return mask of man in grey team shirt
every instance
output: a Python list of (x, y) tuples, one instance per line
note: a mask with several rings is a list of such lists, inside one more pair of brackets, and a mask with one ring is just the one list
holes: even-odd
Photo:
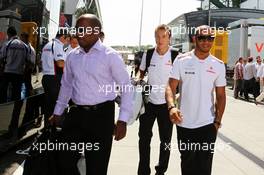
[(5, 62), (4, 65), (5, 65), (2, 84), (0, 88), (0, 103), (7, 102), (7, 92), (8, 84), (11, 83), (12, 85), (12, 91), (11, 100), (19, 100), (21, 97), (21, 89), (23, 81), (24, 69), (26, 64), (31, 62), (28, 56), (29, 51), (27, 45), (20, 40), (17, 35), (17, 31), (16, 31), (15, 27), (9, 27), (7, 31), (8, 38), (8, 42), (2, 47), (0, 55), (0, 62)]

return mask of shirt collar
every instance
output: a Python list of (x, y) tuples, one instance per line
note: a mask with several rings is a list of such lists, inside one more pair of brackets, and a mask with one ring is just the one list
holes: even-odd
[(16, 39), (18, 39), (18, 36), (14, 36), (10, 38), (9, 41)]
[[(103, 44), (99, 38), (97, 41), (92, 47), (89, 52), (93, 51), (94, 50), (98, 50), (99, 51), (103, 49)], [(80, 47), (78, 48), (79, 52), (80, 53), (86, 53), (82, 47)]]
[(58, 44), (64, 45), (59, 39), (55, 38), (54, 41), (60, 43)]
[(211, 56), (211, 53), (209, 53), (208, 57), (204, 59), (203, 60), (198, 58), (195, 54), (195, 50), (193, 49), (191, 52), (192, 57), (196, 59), (197, 61), (202, 62), (207, 62), (207, 59), (208, 61)]

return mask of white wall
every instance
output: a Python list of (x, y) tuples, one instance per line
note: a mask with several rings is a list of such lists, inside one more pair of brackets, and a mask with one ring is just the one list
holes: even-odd
[(72, 26), (75, 26), (76, 20), (74, 13), (75, 13), (77, 4), (79, 0), (65, 0), (65, 9), (64, 13), (67, 14), (71, 14), (73, 15), (72, 20)]
[(56, 34), (59, 26), (59, 20), (60, 12), (61, 0), (47, 0), (46, 8), (50, 11), (50, 16), (49, 27), (48, 25), (49, 29), (48, 29), (49, 31), (49, 40), (55, 37)]
[(264, 1), (262, 0), (247, 0), (247, 1), (241, 4), (241, 8), (258, 9), (263, 10), (264, 10)]
[(71, 14), (75, 13), (76, 9), (76, 6), (79, 0), (65, 0), (65, 5), (66, 3), (65, 8), (65, 9), (64, 13), (67, 14)]

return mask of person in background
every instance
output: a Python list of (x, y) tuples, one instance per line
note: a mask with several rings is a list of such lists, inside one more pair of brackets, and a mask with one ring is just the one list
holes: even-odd
[(242, 89), (243, 73), (243, 65), (242, 67), (243, 62), (243, 58), (241, 57), (240, 57), (236, 65), (235, 64), (234, 75), (234, 79), (235, 83), (233, 84), (235, 84), (234, 89), (234, 98), (238, 98), (238, 94), (240, 91), (240, 94)]
[(256, 80), (256, 70), (254, 62), (253, 64), (253, 59), (254, 58), (250, 57), (248, 59), (247, 65), (246, 63), (244, 70), (245, 68), (244, 79), (244, 96), (246, 101), (249, 101), (249, 93), (253, 93), (254, 99), (257, 97), (255, 88)]
[(260, 63), (262, 64), (258, 67), (257, 76), (258, 80), (259, 78), (260, 86), (260, 94), (256, 99), (256, 104), (261, 103), (259, 102), (263, 101), (264, 97), (264, 91), (263, 87), (264, 83), (264, 65), (261, 61), (260, 56), (258, 59), (260, 60), (258, 64)]
[(262, 84), (261, 77), (260, 75), (262, 74), (262, 70), (263, 64), (260, 56), (257, 56), (256, 59), (255, 66), (256, 74), (255, 72), (256, 77), (255, 88), (254, 88), (256, 96), (259, 96), (260, 95), (261, 85)]
[(57, 33), (55, 38), (53, 39), (44, 46), (42, 50), (41, 60), (42, 64), (42, 69), (43, 74), (42, 83), (44, 90), (45, 94), (45, 98), (44, 121), (46, 127), (48, 123), (48, 119), (53, 113), (56, 102), (60, 88), (60, 83), (66, 58), (66, 56), (63, 48), (64, 46), (67, 42), (68, 35), (68, 31), (64, 29), (60, 29)]
[[(148, 84), (153, 87), (150, 91), (149, 98), (149, 102), (145, 106), (145, 113), (139, 117), (139, 152), (140, 157), (138, 167), (138, 175), (151, 175), (150, 160), (150, 149), (151, 139), (153, 134), (152, 131), (155, 120), (157, 120), (158, 127), (159, 131), (160, 141), (160, 148), (158, 164), (155, 167), (156, 175), (164, 175), (168, 167), (169, 160), (170, 154), (170, 149), (165, 149), (170, 145), (172, 133), (172, 124), (170, 121), (165, 98), (164, 93), (165, 89), (173, 63), (172, 58), (172, 49), (169, 45), (171, 36), (171, 29), (167, 25), (161, 24), (155, 29), (155, 33), (156, 47), (152, 49), (147, 50), (147, 53), (144, 54), (139, 68), (138, 81), (143, 80), (145, 73), (148, 72)], [(147, 60), (150, 59), (149, 66)], [(152, 52), (152, 55), (149, 53)]]
[(29, 64), (34, 64), (28, 55), (29, 54), (29, 50), (27, 45), (18, 38), (16, 28), (11, 26), (7, 29), (8, 41), (2, 48), (0, 56), (0, 63), (1, 61), (5, 62), (5, 66), (4, 70), (2, 88), (1, 86), (0, 93), (0, 103), (7, 102), (7, 91), (9, 83), (13, 84), (12, 85), (12, 88), (11, 101), (21, 100), (21, 93), (22, 85), (24, 78), (24, 73), (26, 64), (31, 65)]
[(27, 63), (25, 67), (24, 80), (26, 91), (26, 97), (30, 96), (32, 93), (33, 88), (32, 85), (32, 74), (34, 67), (36, 59), (36, 54), (35, 50), (29, 41), (29, 34), (24, 32), (24, 33), (21, 34), (21, 40), (27, 45), (29, 50), (28, 53), (29, 58), (33, 64), (30, 65), (28, 64)]
[(66, 57), (69, 55), (70, 51), (79, 46), (77, 38), (75, 35), (71, 35), (73, 36), (70, 36), (70, 40), (69, 43), (70, 43), (68, 47), (64, 50), (66, 53)]

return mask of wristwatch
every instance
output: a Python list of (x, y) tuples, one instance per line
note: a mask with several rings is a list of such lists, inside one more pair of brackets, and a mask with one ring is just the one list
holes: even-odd
[(176, 108), (176, 106), (174, 105), (172, 105), (168, 107), (168, 111), (169, 111), (174, 108)]

